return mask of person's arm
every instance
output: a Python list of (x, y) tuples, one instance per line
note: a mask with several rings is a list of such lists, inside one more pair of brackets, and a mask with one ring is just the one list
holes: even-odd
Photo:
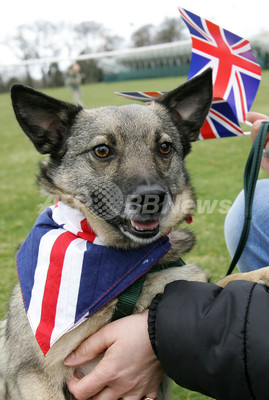
[[(151, 341), (164, 370), (176, 383), (191, 390), (197, 391), (220, 400), (254, 399), (268, 400), (267, 386), (269, 366), (269, 342), (268, 338), (269, 326), (269, 295), (266, 286), (246, 281), (234, 281), (223, 289), (214, 284), (197, 282), (177, 281), (166, 286), (164, 294), (156, 297), (151, 306), (149, 313), (149, 328)], [(96, 357), (99, 352), (106, 351), (103, 359), (92, 373), (80, 380), (72, 379), (68, 384), (69, 389), (78, 400), (84, 400), (94, 395), (99, 400), (115, 400), (121, 397), (137, 400), (144, 396), (155, 398), (162, 373), (149, 341), (146, 313), (123, 318), (110, 324), (85, 341), (68, 361), (69, 365), (75, 366)]]
[[(267, 120), (269, 119), (266, 115), (259, 113), (253, 112), (249, 112), (247, 115), (247, 120), (253, 124), (251, 131), (251, 137), (252, 143), (254, 142), (255, 138), (257, 135), (262, 121)], [(269, 174), (269, 157), (262, 157), (261, 165)], [(264, 148), (269, 150), (269, 134), (268, 132), (266, 139)]]
[[(259, 304), (255, 304), (256, 299), (265, 296), (267, 311), (269, 313), (269, 296), (265, 287), (246, 281), (235, 281), (231, 283), (224, 289), (214, 284), (206, 283), (182, 281), (176, 281), (166, 286), (164, 294), (154, 300), (151, 307), (149, 319), (153, 328), (150, 335), (158, 357), (167, 375), (171, 377), (177, 384), (186, 388), (220, 400), (252, 399), (252, 391), (246, 372), (248, 368), (247, 357), (255, 364), (259, 359), (260, 351), (256, 354), (245, 340), (260, 342), (261, 338), (267, 336), (268, 323), (266, 328), (262, 326), (261, 321), (257, 324), (257, 313), (259, 313)], [(251, 386), (254, 378), (259, 371), (250, 369)], [(266, 364), (265, 369), (269, 370), (269, 356)], [(254, 313), (249, 313), (251, 306), (254, 306)], [(257, 335), (252, 332), (257, 329)], [(157, 307), (153, 304), (157, 301)], [(254, 398), (263, 399), (258, 396)], [(265, 350), (269, 353), (269, 348)], [(264, 380), (263, 385), (267, 384)]]

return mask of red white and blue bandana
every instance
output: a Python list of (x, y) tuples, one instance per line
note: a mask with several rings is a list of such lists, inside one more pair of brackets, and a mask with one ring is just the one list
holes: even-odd
[(17, 254), (17, 269), (25, 306), (30, 325), (42, 351), (45, 355), (53, 344), (64, 334), (77, 326), (118, 295), (145, 273), (163, 257), (170, 248), (169, 238), (164, 237), (150, 244), (135, 250), (118, 250), (104, 246), (88, 225), (84, 215), (79, 211), (59, 201), (55, 206), (47, 208), (39, 217), (30, 233)]

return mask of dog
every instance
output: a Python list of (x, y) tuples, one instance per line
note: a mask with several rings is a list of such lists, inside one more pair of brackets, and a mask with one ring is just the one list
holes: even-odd
[[(134, 104), (116, 107), (108, 106), (88, 110), (53, 98), (33, 89), (17, 84), (12, 87), (11, 94), (14, 111), (20, 125), (39, 153), (49, 155), (40, 165), (39, 183), (43, 191), (52, 195), (57, 199), (57, 205), (41, 218), (49, 217), (54, 213), (60, 229), (70, 224), (59, 217), (64, 209), (64, 216), (70, 212), (80, 221), (86, 221), (86, 228), (79, 231), (81, 241), (88, 241), (92, 234), (108, 252), (115, 251), (121, 254), (137, 253), (149, 248), (151, 253), (155, 251), (155, 243), (160, 243), (161, 259), (156, 264), (167, 265), (175, 262), (194, 246), (194, 236), (187, 230), (176, 227), (189, 217), (193, 210), (194, 194), (185, 165), (185, 158), (191, 149), (191, 142), (195, 141), (207, 115), (212, 101), (212, 71), (207, 69), (204, 73), (188, 81), (179, 87), (157, 99), (148, 106)], [(64, 332), (46, 351), (46, 357), (42, 352), (40, 344), (33, 333), (25, 311), (31, 309), (22, 288), (18, 284), (13, 291), (6, 320), (2, 322), (0, 343), (1, 349), (0, 374), (1, 378), (1, 400), (60, 400), (73, 399), (67, 388), (66, 382), (75, 371), (64, 364), (64, 359), (84, 340), (110, 321), (117, 306), (118, 295), (114, 295), (92, 313), (88, 314), (71, 329)], [(146, 274), (144, 284), (133, 312), (141, 312), (148, 308), (154, 296), (163, 291), (166, 284), (172, 281), (182, 279), (207, 282), (207, 276), (195, 265), (178, 266)], [(158, 399), (169, 399), (169, 386), (165, 377), (159, 391)], [(20, 263), (26, 268), (31, 259), (19, 252), (18, 261), (19, 274), (25, 275)], [(88, 373), (95, 367), (95, 361), (87, 364), (78, 372), (82, 375)], [(39, 234), (33, 233), (29, 248), (33, 248)], [(143, 254), (142, 267), (148, 260), (147, 253)], [(71, 262), (71, 270), (76, 272), (78, 265)], [(260, 280), (260, 275), (256, 272), (255, 279)], [(232, 278), (227, 277), (223, 286)], [(47, 227), (43, 221), (39, 226)], [(44, 258), (48, 253), (45, 246)]]

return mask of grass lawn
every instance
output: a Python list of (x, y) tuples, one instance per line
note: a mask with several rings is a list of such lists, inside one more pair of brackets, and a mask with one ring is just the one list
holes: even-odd
[[(224, 241), (223, 226), (226, 213), (229, 206), (242, 188), (244, 167), (250, 148), (250, 137), (238, 137), (240, 138), (200, 141), (194, 143), (192, 152), (188, 157), (187, 163), (196, 192), (198, 201), (196, 212), (193, 217), (194, 222), (190, 227), (195, 233), (197, 237), (197, 244), (190, 254), (185, 257), (185, 261), (195, 263), (203, 267), (211, 277), (213, 281), (221, 277), (226, 273), (230, 260)], [(38, 163), (42, 156), (37, 153), (33, 146), (22, 132), (15, 120), (8, 94), (1, 94), (0, 99), (0, 188), (2, 196), (0, 222), (0, 319), (4, 317), (11, 289), (17, 281), (16, 275), (15, 256), (18, 248), (30, 230), (40, 211), (52, 200), (40, 194), (35, 182), (38, 171)], [(110, 83), (100, 83), (83, 86), (83, 97), (85, 106), (90, 108), (110, 104), (117, 105), (128, 104), (129, 101), (113, 94), (116, 91), (149, 90), (171, 90), (186, 80), (184, 77)], [(269, 115), (269, 71), (264, 71), (260, 89), (252, 109)], [(174, 386), (173, 399), (193, 400), (206, 399), (207, 397)], [(66, 88), (46, 90), (51, 95), (69, 101), (73, 101), (69, 92)], [(261, 170), (260, 177), (266, 177), (265, 173)]]

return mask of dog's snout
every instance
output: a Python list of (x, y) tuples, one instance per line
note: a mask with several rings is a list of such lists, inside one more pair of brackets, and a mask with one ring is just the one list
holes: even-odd
[(166, 192), (159, 184), (153, 184), (155, 185), (147, 186), (149, 185), (144, 185), (138, 186), (135, 192), (136, 195), (141, 196), (142, 200), (147, 201), (158, 204), (160, 206), (164, 203)]
[(152, 184), (154, 185), (140, 185), (136, 188), (134, 192), (142, 196), (147, 195), (156, 195), (162, 197), (160, 196), (165, 196), (166, 192), (165, 190), (161, 185), (157, 184)]
[(135, 212), (140, 214), (147, 215), (160, 214), (162, 211), (166, 201), (167, 196), (167, 192), (163, 187), (158, 184), (151, 185), (139, 185), (129, 197), (128, 200), (128, 205), (129, 211)]

